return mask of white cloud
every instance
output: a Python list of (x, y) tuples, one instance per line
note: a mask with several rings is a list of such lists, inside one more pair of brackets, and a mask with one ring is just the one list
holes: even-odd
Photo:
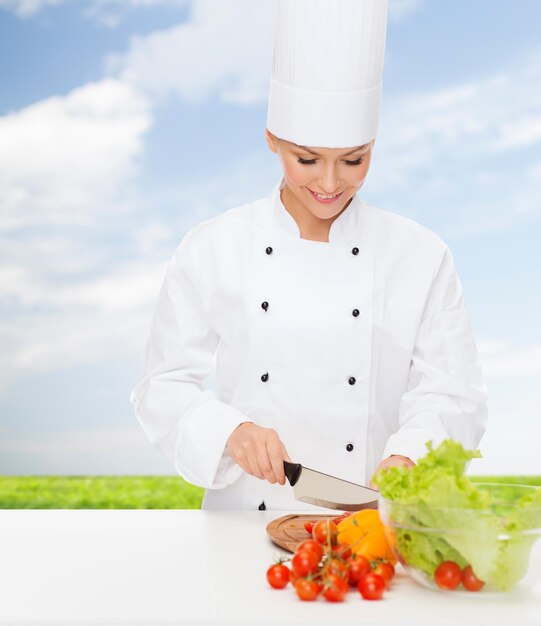
[(400, 21), (406, 17), (419, 11), (424, 3), (424, 0), (389, 0), (389, 19), (395, 21)]
[(468, 473), (472, 475), (476, 474), (488, 476), (493, 475), (526, 475), (539, 476), (541, 472), (541, 464), (539, 460), (539, 441), (541, 441), (541, 426), (529, 426), (525, 423), (523, 415), (509, 414), (502, 416), (491, 412), (487, 431), (479, 446), (483, 455), (482, 459), (472, 461)]
[[(471, 82), (405, 95), (384, 94), (381, 129), (376, 142), (372, 171), (367, 181), (366, 190), (375, 194), (384, 207), (399, 211), (428, 224), (436, 222), (445, 237), (465, 237), (496, 229), (504, 229), (520, 220), (541, 215), (541, 191), (538, 162), (531, 163), (533, 148), (541, 143), (541, 74), (540, 51), (535, 51), (525, 58), (515, 59), (499, 72)], [(398, 197), (401, 204), (395, 208)]]
[(189, 0), (93, 0), (87, 4), (87, 6), (84, 11), (84, 15), (104, 26), (110, 28), (114, 28), (121, 24), (129, 12), (135, 9), (163, 8), (178, 9), (189, 3)]
[(413, 167), (426, 164), (433, 155), (434, 150), (455, 149), (460, 151), (460, 156), (475, 154), (485, 155), (522, 147), (541, 141), (541, 91), (538, 86), (541, 75), (541, 68), (537, 67), (532, 77), (533, 57), (517, 67), (513, 66), (508, 72), (486, 77), (477, 81), (436, 90), (407, 94), (403, 97), (384, 97), (386, 124), (382, 129), (387, 146), (394, 148), (417, 146), (430, 147), (421, 163), (412, 163)]
[(45, 8), (60, 5), (67, 0), (0, 0), (0, 7), (9, 10), (13, 12), (22, 18), (29, 18)]
[(478, 347), (482, 363), (484, 375), (489, 379), (493, 379), (506, 378), (518, 376), (533, 376), (541, 379), (541, 345), (536, 345), (520, 350), (512, 348), (508, 343), (501, 341), (490, 341), (488, 342), (480, 342)]
[(0, 325), (0, 344), (4, 347), (0, 353), (0, 379), (4, 388), (24, 373), (66, 368), (83, 363), (101, 362), (120, 355), (141, 357), (150, 325), (150, 312), (156, 300), (165, 271), (165, 262), (151, 264), (136, 263), (122, 267), (95, 278), (84, 280), (80, 277), (70, 285), (59, 286), (47, 275), (42, 277), (20, 267), (8, 266), (2, 269), (0, 302), (8, 302), (12, 308), (20, 312)]
[(531, 180), (536, 182), (537, 184), (541, 184), (541, 162), (539, 162), (534, 164), (528, 168), (527, 173)]
[[(6, 315), (4, 324), (0, 326), (0, 344), (6, 348), (0, 354), (0, 379), (5, 390), (16, 378), (28, 373), (67, 368), (83, 363), (103, 362), (112, 357), (142, 358), (152, 314), (168, 261), (173, 250), (189, 227), (220, 212), (262, 196), (276, 182), (267, 155), (258, 153), (245, 155), (214, 176), (199, 180), (181, 180), (177, 189), (163, 189), (144, 201), (151, 209), (166, 202), (179, 207), (178, 216), (166, 225), (159, 219), (133, 223), (126, 221), (111, 222), (111, 228), (125, 229), (125, 235), (133, 240), (136, 260), (103, 264), (103, 248), (94, 249), (92, 242), (85, 242), (80, 231), (76, 231), (74, 239), (32, 235), (22, 248), (18, 242), (6, 240), (3, 252), (7, 261), (0, 266), (0, 305), (17, 312), (13, 317)], [(231, 187), (230, 180), (239, 183)]]
[[(143, 37), (134, 38), (127, 53), (109, 57), (107, 65), (109, 71), (139, 88), (159, 96), (171, 93), (188, 102), (197, 102), (216, 94), (222, 101), (240, 104), (266, 103), (268, 96), (269, 82), (271, 74), (275, 2), (255, 2), (251, 0), (192, 0), (190, 19), (181, 25)], [(422, 0), (392, 0), (389, 9), (390, 19), (398, 20), (418, 10), (422, 4)]]
[(152, 447), (144, 433), (134, 421), (134, 427), (106, 430), (81, 430), (76, 432), (40, 434), (36, 436), (9, 438), (4, 436), (0, 437), (0, 473), (5, 475), (16, 474), (103, 474), (107, 475), (122, 474), (175, 474), (174, 469), (167, 459)]
[[(166, 6), (174, 8), (179, 8), (186, 4), (189, 0), (88, 0), (85, 12), (89, 15), (100, 17), (107, 15), (106, 11), (112, 9), (119, 11), (125, 11), (132, 8), (148, 8), (160, 6)], [(71, 0), (0, 0), (0, 7), (11, 11), (21, 18), (27, 18), (32, 17), (48, 8), (58, 6), (69, 2)]]
[[(158, 7), (183, 8), (190, 0), (87, 0), (84, 14), (96, 19), (107, 26), (114, 27), (121, 21), (122, 17), (128, 10)], [(11, 11), (21, 18), (30, 18), (49, 8), (65, 4), (69, 0), (0, 0), (0, 7)], [(419, 11), (425, 0), (389, 0), (389, 19), (393, 21), (400, 21), (406, 17)], [(274, 7), (275, 0), (259, 0), (259, 2), (252, 2), (265, 10), (264, 4)], [(227, 4), (227, 0), (214, 0), (215, 6)], [(229, 8), (234, 8), (234, 4), (240, 0), (229, 0)], [(191, 0), (195, 4), (198, 0)]]
[(156, 296), (156, 284), (163, 276), (166, 263), (150, 264), (135, 262), (128, 265), (116, 267), (108, 271), (106, 275), (84, 280), (80, 275), (76, 275), (72, 284), (64, 282), (55, 285), (50, 276), (42, 276), (37, 272), (17, 266), (6, 265), (0, 268), (0, 299), (10, 297), (15, 304), (30, 308), (37, 305), (48, 310), (72, 310), (76, 307), (85, 312), (90, 308), (98, 313), (136, 311), (148, 305)]
[(541, 437), (541, 427), (538, 408), (541, 404), (541, 389), (539, 385), (539, 375), (531, 375), (535, 372), (529, 369), (527, 374), (523, 375), (513, 371), (507, 376), (495, 372), (487, 376), (489, 396), (488, 411), (489, 416), (486, 433), (479, 445), (484, 459), (472, 462), (470, 472), (487, 475), (496, 474), (541, 475), (541, 465), (538, 448)]
[(134, 172), (136, 161), (142, 150), (142, 139), (151, 124), (147, 101), (132, 88), (115, 79), (105, 79), (100, 82), (85, 85), (72, 91), (68, 95), (51, 97), (0, 118), (0, 196), (7, 198), (0, 219), (0, 230), (10, 230), (37, 224), (66, 223), (82, 223), (94, 215), (107, 213), (116, 205), (118, 186)]
[(128, 53), (109, 57), (107, 65), (109, 70), (136, 87), (159, 97), (171, 93), (188, 102), (196, 102), (215, 94), (223, 101), (244, 104), (263, 102), (267, 100), (272, 59), (272, 37), (274, 22), (274, 3), (249, 0), (240, 0), (217, 2), (213, 0), (193, 0), (189, 22), (142, 37), (133, 37)]
[(480, 447), (484, 459), (472, 461), (470, 473), (507, 475), (505, 474), (537, 475), (541, 474), (538, 447), (541, 440), (541, 424), (539, 420), (539, 406), (541, 406), (541, 346), (537, 345), (520, 349), (505, 340), (488, 340), (477, 342), (488, 390), (488, 412), (489, 416), (486, 434), (483, 438)]

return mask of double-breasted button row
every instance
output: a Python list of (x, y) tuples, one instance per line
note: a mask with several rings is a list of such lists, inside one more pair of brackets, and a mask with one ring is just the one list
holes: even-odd
[[(262, 375), (261, 376), (261, 380), (262, 382), (266, 382), (269, 380), (269, 376), (268, 372), (267, 372)], [(354, 385), (356, 382), (356, 378), (354, 377), (349, 377), (348, 382), (350, 385)]]
[(354, 447), (355, 446), (351, 443), (348, 443), (346, 446), (346, 450), (349, 452), (353, 451)]
[[(267, 301), (263, 301), (261, 304), (261, 308), (266, 312), (267, 311), (269, 307), (269, 303)], [(358, 309), (353, 309), (352, 312), (352, 316), (357, 317), (359, 316), (360, 312)]]
[[(268, 255), (272, 254), (273, 250), (274, 249), (270, 246), (267, 246), (265, 252), (266, 250), (266, 254)], [(353, 255), (357, 255), (359, 252), (359, 248), (357, 247), (353, 247), (351, 251)]]
[[(269, 308), (269, 304), (266, 300), (261, 303), (261, 307), (266, 313)], [(261, 381), (266, 383), (269, 379), (269, 375), (268, 372), (261, 375)], [(266, 254), (270, 256), (273, 252), (273, 248), (271, 246), (267, 246), (265, 250)], [(357, 318), (360, 314), (359, 309), (356, 308), (352, 310), (352, 316)], [(356, 381), (355, 377), (349, 377), (348, 381), (350, 385), (355, 385)], [(354, 247), (351, 251), (353, 255), (357, 255), (359, 252), (359, 247)], [(352, 446), (352, 444), (348, 444), (348, 446)], [(348, 451), (350, 451), (348, 447)]]

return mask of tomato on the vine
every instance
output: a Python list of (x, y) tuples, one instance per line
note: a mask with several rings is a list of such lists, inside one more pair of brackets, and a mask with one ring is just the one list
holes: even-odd
[(284, 588), (288, 583), (290, 579), (290, 571), (288, 567), (282, 563), (277, 563), (270, 566), (267, 570), (266, 576), (269, 583), (273, 588), (280, 589)]
[(319, 559), (315, 553), (307, 550), (303, 550), (295, 553), (291, 562), (292, 569), (297, 576), (304, 577), (310, 573), (314, 573), (317, 571), (319, 564)]
[(348, 560), (352, 556), (352, 552), (351, 548), (348, 543), (343, 542), (339, 542), (336, 546), (332, 548), (334, 555), (344, 560)]
[(325, 542), (321, 544), (323, 551), (324, 554), (329, 555), (334, 551), (335, 546), (326, 542)]
[(313, 539), (319, 543), (324, 544), (329, 542), (329, 539), (332, 545), (336, 545), (337, 529), (336, 525), (332, 521), (328, 520), (319, 520), (314, 526), (312, 532)]
[(294, 587), (297, 581), (300, 577), (291, 569), (289, 571), (289, 580), (292, 586)]
[(308, 521), (304, 523), (304, 527), (307, 532), (311, 535), (312, 533), (313, 527), (315, 523), (314, 521)]
[(305, 578), (299, 578), (295, 585), (295, 589), (298, 596), (301, 600), (306, 601), (312, 601), (316, 599), (320, 591), (320, 587), (316, 581)]
[(312, 552), (317, 556), (319, 562), (323, 555), (323, 550), (322, 545), (313, 539), (308, 539), (301, 542), (296, 549), (296, 553), (304, 550)]
[(358, 584), (358, 590), (363, 598), (367, 600), (378, 600), (382, 598), (385, 590), (385, 582), (382, 577), (377, 574), (372, 573), (368, 573), (361, 578)]
[(337, 575), (347, 581), (348, 581), (349, 577), (349, 573), (348, 568), (346, 564), (342, 559), (332, 558), (326, 562), (323, 569), (324, 575), (331, 574)]
[(349, 583), (352, 585), (357, 585), (362, 577), (367, 574), (371, 572), (371, 566), (369, 560), (365, 557), (361, 555), (356, 555), (348, 562), (349, 578)]
[(323, 595), (326, 600), (333, 602), (340, 602), (344, 600), (349, 589), (348, 583), (342, 578), (335, 574), (329, 573), (324, 578), (324, 584)]
[(460, 583), (462, 579), (462, 570), (456, 562), (452, 561), (443, 561), (435, 570), (434, 578), (436, 583), (440, 588), (448, 590), (454, 590)]
[(462, 583), (465, 588), (469, 591), (479, 591), (484, 587), (485, 583), (479, 579), (477, 577), (473, 571), (471, 565), (467, 565), (464, 569), (462, 573)]
[(389, 562), (385, 561), (380, 561), (382, 562), (378, 562), (372, 570), (372, 572), (382, 577), (385, 583), (387, 589), (390, 585), (391, 581), (395, 574), (395, 570), (393, 565)]

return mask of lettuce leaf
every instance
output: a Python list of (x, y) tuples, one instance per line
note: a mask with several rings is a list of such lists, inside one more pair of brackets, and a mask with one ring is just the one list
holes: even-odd
[[(535, 531), (541, 527), (541, 487), (520, 498), (516, 497), (517, 487), (509, 484), (503, 488), (484, 489), (465, 476), (466, 465), (472, 458), (482, 458), (479, 450), (465, 450), (459, 442), (449, 439), (433, 449), (431, 442), (427, 443), (428, 452), (413, 468), (393, 467), (374, 476), (374, 481), (384, 498), (400, 505), (387, 507), (395, 530), (395, 542), (402, 559), (410, 566), (425, 572), (433, 580), (435, 568), (444, 560), (453, 560), (463, 567), (470, 563), (476, 575), (490, 587), (504, 590), (509, 588), (524, 576), (527, 569), (530, 550), (539, 533)], [(531, 535), (524, 531), (532, 529)]]

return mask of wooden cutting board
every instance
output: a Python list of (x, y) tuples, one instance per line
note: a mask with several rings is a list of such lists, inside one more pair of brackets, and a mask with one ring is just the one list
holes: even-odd
[(266, 528), (267, 533), (272, 541), (277, 545), (291, 552), (295, 552), (296, 546), (301, 542), (311, 537), (304, 527), (304, 523), (326, 519), (331, 520), (338, 516), (334, 515), (308, 514), (289, 514), (276, 519), (270, 522)]

